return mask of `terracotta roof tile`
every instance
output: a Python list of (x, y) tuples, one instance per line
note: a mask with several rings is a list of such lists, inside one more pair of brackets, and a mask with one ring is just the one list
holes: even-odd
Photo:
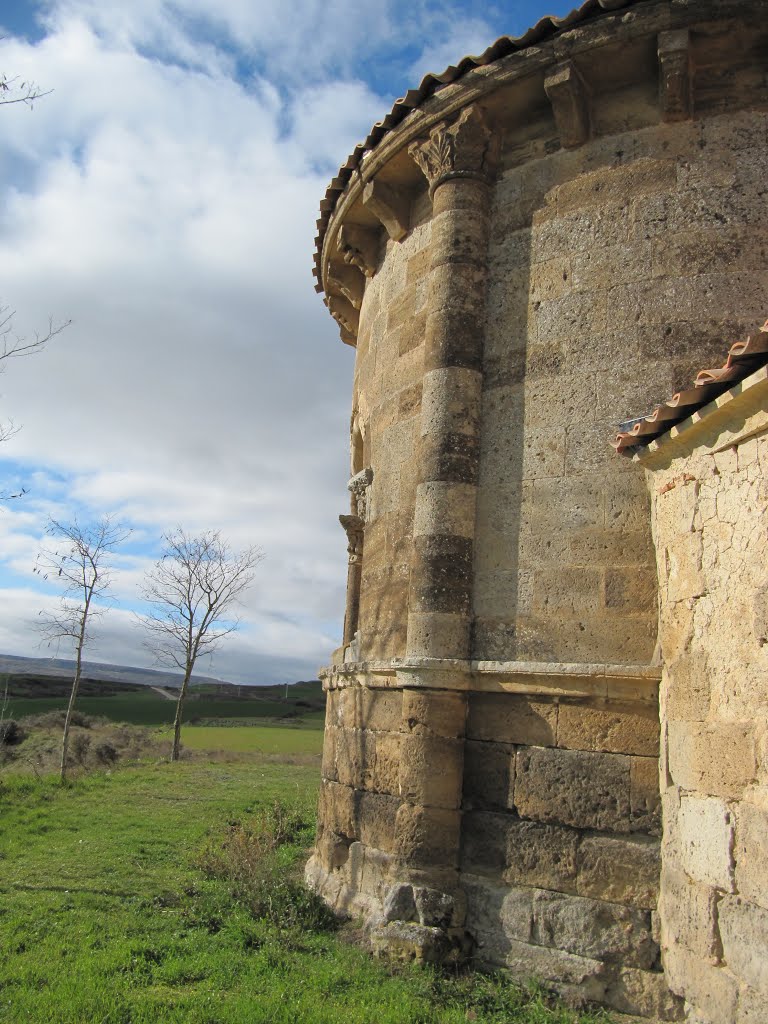
[(700, 370), (691, 389), (678, 392), (647, 415), (628, 420), (619, 424), (619, 432), (611, 443), (620, 454), (632, 454), (635, 450), (648, 444), (678, 423), (768, 362), (768, 319), (761, 329), (743, 341), (732, 344), (725, 363), (722, 367)]
[(379, 141), (411, 112), (443, 86), (453, 83), (475, 68), (488, 65), (595, 17), (642, 3), (649, 0), (583, 0), (580, 6), (564, 17), (544, 16), (521, 37), (502, 36), (493, 43), (479, 56), (468, 55), (439, 74), (428, 73), (417, 88), (409, 90), (404, 96), (396, 100), (390, 112), (380, 121), (375, 123), (366, 139), (356, 146), (329, 185), (319, 207), (321, 215), (317, 222), (318, 233), (316, 245), (314, 274), (317, 280), (316, 289), (321, 292), (321, 255), (323, 242), (328, 223), (338, 200), (366, 153), (375, 148)]

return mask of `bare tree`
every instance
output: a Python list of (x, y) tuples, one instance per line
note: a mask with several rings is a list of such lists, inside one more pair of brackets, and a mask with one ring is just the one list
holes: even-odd
[(75, 669), (63, 730), (60, 778), (65, 781), (70, 727), (82, 673), (83, 651), (92, 638), (91, 628), (93, 620), (106, 610), (102, 602), (107, 598), (112, 579), (110, 556), (121, 542), (127, 538), (129, 531), (111, 516), (106, 516), (92, 524), (80, 525), (76, 520), (68, 524), (50, 518), (46, 533), (61, 545), (45, 549), (40, 553), (34, 572), (61, 585), (64, 593), (57, 613), (40, 613), (39, 625), (43, 640), (50, 644), (70, 641), (74, 645)]
[(233, 608), (252, 581), (256, 567), (264, 557), (262, 550), (253, 546), (239, 552), (233, 551), (217, 531), (208, 531), (192, 537), (179, 527), (163, 536), (164, 549), (158, 562), (146, 575), (141, 594), (153, 609), (141, 621), (148, 635), (145, 644), (161, 662), (178, 668), (184, 673), (175, 712), (172, 760), (178, 761), (183, 708), (193, 670), (198, 656), (216, 651), (223, 638), (238, 627), (238, 620), (232, 617)]

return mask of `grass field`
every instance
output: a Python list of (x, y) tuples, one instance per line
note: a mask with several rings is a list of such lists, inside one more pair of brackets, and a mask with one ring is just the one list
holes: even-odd
[[(319, 777), (316, 767), (255, 761), (250, 764), (165, 763), (92, 774), (67, 787), (19, 776), (0, 778), (0, 1021), (11, 1024), (431, 1024), (560, 1024), (608, 1019), (548, 1009), (542, 1000), (504, 983), (477, 976), (449, 977), (413, 967), (396, 973), (328, 930), (280, 926), (254, 915), (253, 906), (231, 882), (200, 870), (202, 848), (215, 858), (226, 847), (224, 837), (244, 833), (241, 826), (278, 798), (291, 802), (311, 822)], [(311, 829), (306, 827), (278, 852), (276, 887), (302, 864)]]
[[(238, 753), (259, 752), (269, 754), (322, 754), (323, 732), (321, 727), (301, 728), (276, 724), (264, 724), (248, 726), (187, 726), (182, 728), (182, 747), (194, 751), (224, 751)], [(173, 731), (169, 730), (166, 735), (170, 737)]]
[[(148, 726), (172, 724), (174, 715), (175, 703), (164, 698), (153, 690), (138, 693), (132, 692), (101, 697), (79, 697), (76, 709), (87, 715), (104, 716), (113, 720)], [(275, 700), (241, 700), (207, 697), (188, 700), (185, 709), (185, 720), (204, 719), (267, 719), (280, 717), (297, 711), (294, 705)], [(67, 697), (19, 698), (10, 697), (5, 717), (20, 718), (66, 708)], [(302, 720), (316, 722), (322, 725), (323, 713), (315, 709), (301, 712)]]

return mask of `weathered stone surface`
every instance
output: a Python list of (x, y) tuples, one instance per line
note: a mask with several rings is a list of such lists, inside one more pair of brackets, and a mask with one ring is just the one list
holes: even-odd
[(608, 831), (627, 832), (630, 827), (630, 758), (615, 754), (593, 753), (532, 747), (518, 750), (516, 762), (515, 807), (522, 817), (540, 821)]
[(576, 888), (579, 895), (631, 905), (650, 910), (656, 909), (658, 899), (661, 860), (658, 840), (651, 839), (587, 836), (580, 844), (578, 857), (579, 863)]
[(402, 736), (400, 748), (399, 795), (411, 804), (457, 809), (461, 803), (463, 768), (463, 740), (449, 739), (439, 736), (417, 733)]
[(658, 957), (658, 949), (651, 936), (650, 913), (612, 903), (588, 899), (536, 889), (533, 904), (533, 925), (532, 936), (535, 942), (541, 945), (567, 950), (578, 955), (646, 969), (653, 967)]
[(685, 789), (728, 798), (741, 798), (745, 788), (755, 780), (756, 758), (753, 724), (749, 723), (721, 723), (710, 725), (704, 723), (675, 721), (669, 723), (669, 769), (674, 783)]
[(661, 916), (661, 940), (663, 949), (673, 953), (680, 946), (697, 955), (704, 962), (716, 962), (720, 955), (720, 942), (717, 927), (717, 909), (720, 896), (717, 890), (693, 881), (670, 864), (666, 864), (661, 875), (662, 897), (660, 902)]
[(664, 961), (665, 974), (671, 990), (682, 997), (695, 1008), (693, 1017), (707, 1024), (718, 1024), (734, 1020), (738, 996), (738, 986), (733, 976), (727, 971), (714, 969), (710, 963), (682, 949), (678, 949), (673, 956), (665, 956)]
[(506, 847), (505, 868), (502, 876), (505, 882), (515, 883), (562, 892), (576, 892), (577, 860), (580, 836), (577, 831), (559, 826), (511, 819), (506, 831)]
[(358, 838), (358, 793), (350, 787), (331, 782), (325, 781), (321, 784), (319, 800), (319, 817), (322, 824), (335, 832), (353, 839)]
[(394, 921), (408, 922), (416, 920), (416, 909), (413, 886), (405, 884), (400, 884), (392, 887), (388, 893), (383, 905), (382, 918), (383, 923)]
[(402, 961), (413, 961), (421, 963), (439, 963), (444, 961), (450, 949), (450, 942), (444, 930), (437, 928), (431, 928), (415, 923), (406, 923), (399, 920), (374, 927), (371, 931), (371, 945), (375, 956)]
[(756, 991), (768, 993), (768, 910), (735, 896), (725, 896), (717, 909), (725, 963), (734, 975)]
[(400, 804), (399, 798), (370, 792), (359, 793), (359, 816), (358, 835), (363, 844), (389, 853), (396, 853), (396, 818)]
[(465, 871), (500, 878), (507, 864), (507, 835), (511, 826), (512, 816), (508, 814), (494, 813), (483, 811), (472, 811), (463, 813), (461, 832), (461, 868)]
[(511, 694), (472, 694), (469, 699), (469, 709), (467, 723), (467, 737), (473, 739), (499, 742), (543, 746), (555, 745), (556, 739), (557, 706), (553, 703), (535, 700)]
[(740, 805), (737, 815), (736, 840), (734, 851), (736, 866), (736, 888), (740, 895), (751, 902), (768, 909), (768, 812), (749, 803), (744, 802)]
[(428, 867), (433, 866), (457, 867), (459, 855), (460, 811), (402, 804), (397, 811), (394, 833), (395, 850), (404, 861), (416, 867)]
[(415, 904), (419, 923), (426, 926), (446, 928), (451, 925), (454, 915), (454, 900), (451, 895), (426, 887), (414, 887), (414, 894)]
[(631, 830), (647, 833), (651, 835), (659, 835), (661, 831), (661, 799), (659, 787), (659, 767), (657, 758), (639, 757), (631, 757), (630, 762), (630, 810)]
[(596, 751), (602, 751), (649, 756), (658, 756), (659, 738), (658, 712), (656, 707), (637, 704), (609, 704), (602, 706), (586, 706), (582, 703), (561, 702), (557, 724), (557, 745), (566, 748)]
[(655, 1021), (677, 1021), (685, 1018), (683, 999), (671, 993), (663, 973), (640, 970), (633, 968), (622, 968), (608, 986), (605, 998), (607, 1005), (623, 1014), (632, 1014)]
[(721, 799), (701, 798), (687, 795), (682, 797), (678, 818), (678, 839), (680, 850), (680, 863), (688, 875), (694, 880), (729, 892), (733, 891), (733, 826), (732, 813)]
[(426, 733), (445, 738), (458, 738), (464, 735), (467, 711), (465, 695), (460, 693), (410, 690), (404, 690), (402, 698), (402, 731), (409, 733)]
[(482, 742), (466, 741), (464, 748), (463, 806), (464, 810), (485, 809), (507, 809), (513, 805), (515, 758), (515, 749), (512, 745)]

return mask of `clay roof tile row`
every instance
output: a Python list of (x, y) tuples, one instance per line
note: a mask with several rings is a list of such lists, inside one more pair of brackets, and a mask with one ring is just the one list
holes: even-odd
[(760, 330), (741, 341), (732, 345), (724, 366), (713, 369), (703, 369), (698, 373), (692, 388), (678, 392), (648, 414), (619, 424), (619, 432), (611, 443), (620, 454), (633, 454), (637, 449), (645, 446), (762, 366), (768, 363), (768, 319)]
[(357, 145), (330, 183), (320, 204), (320, 217), (317, 221), (318, 235), (315, 240), (316, 244), (314, 274), (317, 280), (316, 289), (322, 291), (321, 255), (325, 232), (339, 197), (362, 162), (366, 153), (375, 148), (382, 138), (439, 89), (454, 82), (475, 68), (491, 64), (510, 54), (527, 48), (574, 26), (600, 15), (636, 5), (648, 0), (584, 0), (581, 5), (564, 17), (544, 16), (521, 37), (502, 36), (493, 43), (479, 56), (468, 55), (439, 74), (428, 73), (417, 88), (409, 90), (404, 96), (396, 100), (390, 112), (380, 121), (375, 123), (366, 139)]

